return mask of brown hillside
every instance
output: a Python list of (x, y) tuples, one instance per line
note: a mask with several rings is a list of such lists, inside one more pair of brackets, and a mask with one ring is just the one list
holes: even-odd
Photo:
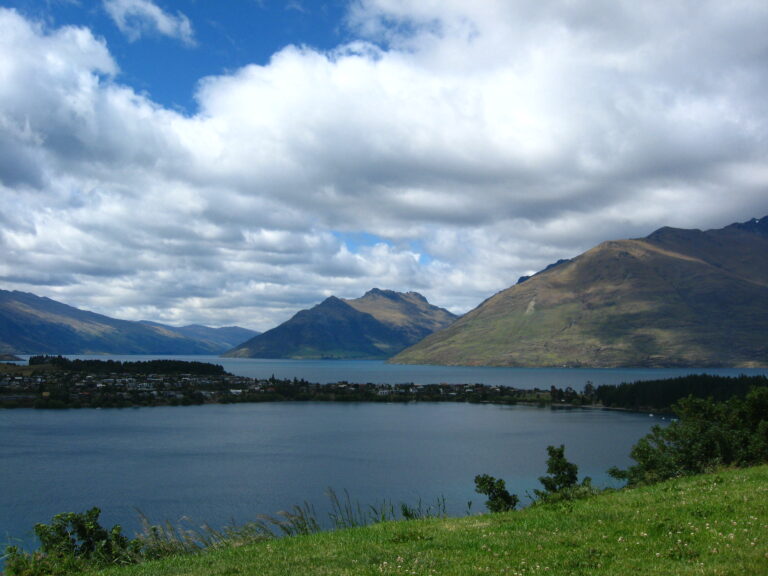
[(605, 242), (578, 257), (533, 276), (529, 280), (498, 293), (444, 331), (438, 332), (393, 358), (393, 362), (410, 363), (523, 366), (751, 366), (768, 364), (768, 227), (767, 217), (751, 228), (744, 224), (713, 231), (662, 229), (643, 239)]

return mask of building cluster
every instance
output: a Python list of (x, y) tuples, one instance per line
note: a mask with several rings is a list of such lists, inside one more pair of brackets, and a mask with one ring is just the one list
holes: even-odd
[(310, 383), (304, 380), (259, 379), (227, 374), (216, 375), (182, 374), (162, 374), (94, 373), (63, 371), (37, 371), (31, 374), (0, 374), (0, 406), (11, 407), (67, 408), (72, 407), (116, 407), (150, 405), (280, 401), (459, 401), (505, 403), (528, 402), (547, 402), (550, 391), (534, 390), (518, 390), (508, 387), (477, 384), (360, 384), (344, 382), (325, 384)]

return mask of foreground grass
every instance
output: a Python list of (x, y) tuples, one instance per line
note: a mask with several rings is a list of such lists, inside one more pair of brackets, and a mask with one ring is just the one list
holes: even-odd
[(622, 575), (768, 575), (768, 465), (676, 480), (646, 488), (621, 491), (567, 504), (537, 506), (518, 512), (451, 519), (390, 522), (367, 527), (263, 542), (98, 572), (110, 576), (169, 575), (201, 576), (218, 575), (369, 575), (392, 574), (447, 575), (483, 574)]

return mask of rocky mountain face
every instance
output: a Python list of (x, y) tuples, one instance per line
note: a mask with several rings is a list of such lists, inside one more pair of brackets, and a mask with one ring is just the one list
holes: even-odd
[(645, 238), (605, 242), (575, 258), (561, 262), (493, 296), (446, 329), (437, 332), (393, 358), (392, 362), (458, 365), (625, 367), (768, 366), (768, 217), (709, 231), (662, 228)]
[(227, 353), (231, 357), (280, 358), (388, 358), (438, 329), (446, 327), (457, 318), (450, 312), (432, 305), (421, 295), (413, 292), (402, 293), (386, 290), (373, 289), (359, 299), (342, 299), (332, 296), (310, 309), (301, 311), (284, 323), (255, 337)]
[(210, 328), (202, 326), (173, 327), (155, 323), (125, 321), (78, 309), (51, 299), (24, 292), (0, 290), (0, 353), (27, 354), (218, 354), (253, 336), (255, 332), (237, 327), (223, 328)]

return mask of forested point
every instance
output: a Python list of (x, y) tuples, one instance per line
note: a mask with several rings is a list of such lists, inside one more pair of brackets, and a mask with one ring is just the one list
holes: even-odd
[(768, 386), (768, 379), (765, 375), (729, 377), (706, 374), (696, 374), (681, 377), (625, 383), (618, 385), (601, 385), (596, 388), (594, 398), (597, 403), (607, 407), (616, 407), (635, 410), (643, 410), (650, 409), (662, 411), (669, 411), (674, 403), (690, 396), (718, 401), (725, 401), (732, 397), (745, 397), (752, 388)]
[(125, 361), (90, 359), (70, 359), (60, 356), (41, 355), (29, 357), (29, 365), (50, 365), (70, 372), (89, 373), (115, 373), (148, 375), (149, 374), (185, 374), (208, 375), (222, 375), (226, 373), (223, 366), (205, 362), (162, 359), (143, 361)]

